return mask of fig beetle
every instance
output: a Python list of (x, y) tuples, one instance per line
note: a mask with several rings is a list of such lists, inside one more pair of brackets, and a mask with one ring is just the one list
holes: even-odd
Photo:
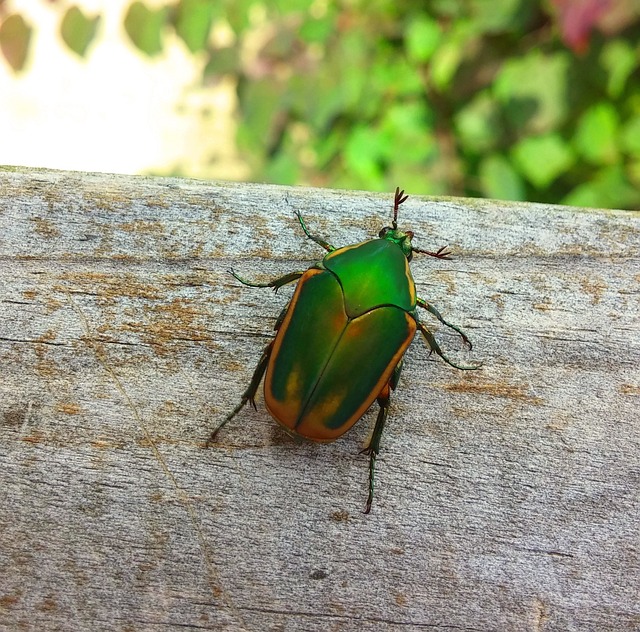
[(450, 259), (450, 252), (445, 246), (434, 252), (413, 247), (414, 232), (398, 230), (398, 208), (409, 197), (397, 188), (395, 194), (392, 225), (382, 228), (377, 238), (339, 248), (310, 233), (300, 213), (295, 213), (306, 236), (328, 252), (323, 259), (302, 272), (293, 272), (266, 283), (250, 282), (229, 270), (239, 282), (250, 287), (277, 289), (298, 280), (294, 295), (275, 323), (275, 337), (264, 349), (250, 382), (239, 403), (214, 429), (206, 444), (211, 445), (220, 430), (249, 402), (255, 407), (255, 395), (264, 376), (264, 401), (271, 415), (289, 432), (317, 442), (333, 441), (350, 429), (377, 400), (379, 409), (372, 436), (362, 452), (369, 455), (369, 483), (365, 513), (369, 513), (373, 499), (375, 466), (383, 430), (389, 411), (391, 391), (396, 388), (403, 363), (403, 357), (417, 330), (421, 332), (429, 348), (451, 366), (464, 370), (478, 369), (482, 364), (462, 365), (450, 360), (439, 346), (432, 332), (419, 320), (417, 307), (426, 310), (441, 323), (457, 332), (471, 350), (471, 342), (461, 329), (445, 320), (432, 304), (418, 297), (409, 264), (415, 252), (440, 259)]

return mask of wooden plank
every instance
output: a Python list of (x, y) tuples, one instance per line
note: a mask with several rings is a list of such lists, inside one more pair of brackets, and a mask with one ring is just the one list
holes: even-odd
[(365, 517), (367, 461), (359, 452), (375, 417), (373, 410), (344, 438), (328, 446), (293, 441), (276, 425), (261, 405), (244, 410), (209, 450), (203, 444), (212, 426), (237, 403), (290, 292), (243, 288), (225, 272), (231, 265), (246, 277), (266, 279), (309, 266), (323, 251), (303, 238), (292, 211), (300, 209), (312, 230), (339, 246), (369, 238), (390, 221), (392, 195), (4, 168), (0, 173), (0, 625), (7, 630), (152, 630), (161, 627), (221, 630), (640, 630), (640, 479), (639, 369), (640, 225), (637, 213), (460, 199), (409, 197), (399, 221), (416, 232), (415, 244), (430, 249), (451, 245), (455, 261), (416, 256), (412, 265), (419, 293), (470, 334), (476, 346), (468, 355), (455, 336), (438, 328), (438, 340), (456, 359), (483, 359), (482, 371), (462, 373), (431, 357), (418, 339), (410, 349), (382, 444), (373, 511)]

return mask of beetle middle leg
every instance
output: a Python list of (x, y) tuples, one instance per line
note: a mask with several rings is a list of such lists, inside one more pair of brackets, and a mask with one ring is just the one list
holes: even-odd
[(440, 322), (458, 333), (462, 338), (464, 343), (467, 344), (470, 350), (472, 349), (472, 344), (467, 335), (458, 327), (445, 320), (440, 313), (434, 306), (423, 299), (417, 296), (417, 305), (430, 313)]
[(422, 323), (416, 320), (416, 323), (427, 343), (431, 351), (434, 352), (450, 365), (461, 370), (474, 370), (479, 369), (482, 365), (482, 363), (466, 365), (457, 363), (448, 358), (444, 353), (437, 342), (432, 332)]
[(396, 388), (402, 368), (403, 362), (401, 361), (395, 368), (391, 378), (378, 396), (377, 401), (380, 407), (372, 435), (368, 444), (360, 453), (369, 454), (369, 491), (364, 513), (368, 514), (371, 509), (373, 499), (374, 489), (375, 466), (380, 447), (381, 437), (388, 414), (390, 403), (390, 392)]

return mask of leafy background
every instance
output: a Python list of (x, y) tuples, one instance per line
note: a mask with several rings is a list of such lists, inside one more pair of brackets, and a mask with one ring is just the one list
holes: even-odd
[[(162, 54), (169, 34), (177, 35), (192, 54), (205, 57), (202, 81), (208, 85), (233, 76), (238, 98), (236, 143), (255, 181), (389, 191), (398, 184), (415, 194), (475, 196), (599, 207), (640, 209), (640, 2), (634, 0), (409, 0), (175, 0), (171, 2), (130, 2), (122, 26), (133, 45), (150, 58)], [(0, 52), (16, 74), (25, 71), (37, 27), (4, 0), (0, 0)], [(100, 43), (101, 16), (62, 0), (47, 0), (58, 9), (60, 35), (66, 46), (82, 58)]]

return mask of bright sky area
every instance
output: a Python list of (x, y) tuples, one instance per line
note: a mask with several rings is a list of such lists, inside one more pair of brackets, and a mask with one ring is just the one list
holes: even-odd
[(99, 13), (103, 16), (98, 35), (84, 60), (67, 49), (58, 33), (64, 7), (33, 0), (9, 0), (8, 8), (18, 11), (35, 27), (28, 64), (22, 73), (15, 75), (4, 59), (0, 57), (0, 117), (2, 133), (0, 139), (0, 164), (133, 174), (142, 173), (177, 174), (202, 178), (243, 179), (248, 170), (235, 154), (233, 113), (236, 105), (233, 83), (225, 82), (204, 88), (201, 83), (203, 60), (191, 54), (175, 36), (168, 34), (164, 53), (153, 59), (146, 58), (129, 42), (123, 27), (123, 17), (130, 0), (82, 0), (76, 3), (90, 14)]

